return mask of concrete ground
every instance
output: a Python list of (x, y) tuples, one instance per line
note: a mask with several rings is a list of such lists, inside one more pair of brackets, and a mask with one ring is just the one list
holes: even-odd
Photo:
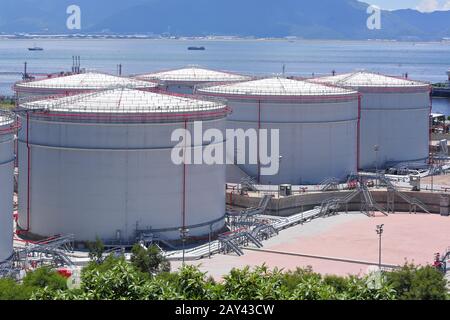
[[(450, 246), (450, 218), (437, 215), (425, 215), (395, 214), (388, 217), (380, 215), (374, 218), (369, 218), (360, 213), (351, 213), (323, 219), (318, 219), (304, 225), (300, 225), (283, 231), (276, 237), (264, 242), (263, 250), (276, 251), (277, 253), (245, 250), (245, 255), (241, 257), (232, 254), (228, 255), (216, 255), (210, 259), (188, 262), (189, 264), (200, 265), (200, 269), (217, 279), (221, 278), (233, 268), (241, 268), (245, 266), (257, 266), (265, 263), (272, 268), (276, 267), (288, 270), (294, 270), (298, 267), (304, 267), (311, 266), (314, 271), (326, 274), (346, 275), (351, 274), (366, 274), (369, 269), (378, 264), (378, 236), (376, 232), (376, 226), (384, 223), (384, 231), (382, 241), (382, 263), (390, 265), (403, 265), (406, 261), (423, 265), (432, 263), (436, 252), (442, 252)], [(332, 259), (325, 259), (299, 256), (294, 254), (328, 257)], [(172, 269), (180, 268), (181, 262), (172, 262)], [(358, 262), (338, 261), (333, 258), (359, 261)]]
[[(422, 178), (421, 181), (422, 184), (432, 185), (432, 179), (435, 186), (440, 186), (449, 187), (450, 189), (450, 175), (436, 175), (438, 176)], [(441, 189), (439, 188), (435, 188), (439, 190)]]

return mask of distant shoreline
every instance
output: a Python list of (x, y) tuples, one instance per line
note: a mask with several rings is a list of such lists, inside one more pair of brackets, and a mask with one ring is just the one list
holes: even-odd
[(393, 43), (437, 43), (450, 44), (450, 39), (432, 40), (409, 40), (389, 39), (309, 39), (293, 37), (271, 38), (272, 37), (264, 38), (252, 37), (218, 36), (190, 37), (168, 37), (152, 35), (100, 35), (96, 34), (88, 35), (40, 35), (28, 34), (20, 35), (0, 34), (0, 40), (72, 40), (136, 40), (185, 41), (250, 41), (267, 41), (300, 42), (360, 42)]

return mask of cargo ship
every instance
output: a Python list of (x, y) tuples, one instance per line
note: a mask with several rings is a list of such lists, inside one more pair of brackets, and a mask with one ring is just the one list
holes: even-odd
[(432, 89), (432, 93), (434, 97), (450, 97), (450, 68), (447, 72), (448, 78), (447, 82), (434, 84)]
[(45, 50), (41, 47), (34, 46), (27, 49), (30, 51), (41, 51)]
[(198, 51), (202, 51), (206, 50), (206, 48), (202, 46), (201, 47), (191, 46), (192, 47), (188, 47), (188, 50)]

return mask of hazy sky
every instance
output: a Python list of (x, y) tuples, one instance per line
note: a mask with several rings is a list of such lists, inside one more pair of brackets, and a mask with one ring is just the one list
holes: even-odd
[(361, 0), (364, 2), (377, 5), (384, 9), (389, 9), (411, 8), (418, 9), (422, 11), (448, 10), (450, 10), (450, 0)]

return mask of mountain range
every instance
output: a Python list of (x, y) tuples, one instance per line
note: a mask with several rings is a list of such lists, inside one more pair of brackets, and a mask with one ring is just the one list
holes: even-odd
[[(175, 36), (195, 36), (224, 35), (246, 37), (298, 37), (308, 39), (337, 39), (348, 40), (371, 39), (422, 40), (439, 40), (450, 37), (450, 11), (440, 11), (429, 13), (423, 13), (412, 9), (381, 12), (381, 30), (368, 30), (366, 23), (369, 16), (367, 12), (368, 3), (352, 0), (316, 0), (312, 1), (290, 0), (131, 0), (124, 1), (94, 0), (2, 0), (0, 6), (0, 34), (20, 33), (67, 34), (77, 33), (94, 34), (102, 33), (109, 34), (163, 34)], [(82, 29), (71, 31), (66, 28), (67, 6), (75, 4), (81, 8)]]

